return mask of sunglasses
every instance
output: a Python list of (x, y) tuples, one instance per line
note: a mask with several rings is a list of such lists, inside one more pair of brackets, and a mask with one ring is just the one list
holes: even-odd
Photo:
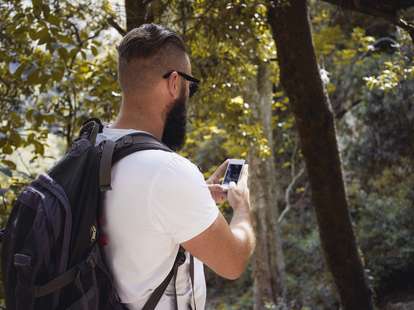
[(198, 89), (198, 85), (200, 82), (201, 81), (191, 76), (179, 71), (172, 70), (163, 75), (163, 78), (169, 78), (169, 76), (174, 72), (178, 72), (176, 73), (185, 79), (190, 82), (189, 89), (189, 97), (191, 97), (195, 94)]

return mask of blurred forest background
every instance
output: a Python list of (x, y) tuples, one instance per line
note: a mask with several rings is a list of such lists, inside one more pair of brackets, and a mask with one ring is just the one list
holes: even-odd
[[(373, 309), (372, 303), (380, 309), (414, 309), (414, 112), (414, 27), (408, 22), (414, 20), (414, 1), (336, 1), (166, 0), (105, 1), (91, 0), (56, 1), (48, 0), (1, 0), (0, 8), (0, 225), (4, 226), (14, 200), (20, 189), (59, 158), (77, 135), (81, 123), (93, 115), (111, 123), (116, 115), (121, 99), (116, 70), (116, 46), (125, 32), (146, 22), (160, 23), (180, 32), (188, 45), (194, 75), (202, 80), (200, 92), (189, 102), (189, 120), (186, 147), (181, 153), (197, 164), (207, 177), (226, 158), (247, 158), (250, 164), (250, 187), (258, 240), (256, 252), (247, 272), (237, 281), (225, 281), (207, 270), (208, 309), (340, 309)], [(306, 39), (306, 26), (311, 24), (313, 43)], [(224, 204), (222, 211), (230, 217), (232, 209)]]

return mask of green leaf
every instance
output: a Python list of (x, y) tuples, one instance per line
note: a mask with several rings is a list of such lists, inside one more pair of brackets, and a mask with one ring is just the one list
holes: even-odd
[(12, 177), (12, 171), (8, 168), (4, 167), (0, 167), (0, 172), (1, 172), (8, 177)]
[(3, 165), (4, 164), (8, 167), (13, 170), (16, 170), (16, 164), (12, 161), (4, 159), (2, 161)]
[(53, 80), (58, 82), (62, 80), (63, 77), (65, 72), (64, 69), (65, 68), (60, 67), (58, 68), (52, 72), (52, 76)]
[(12, 154), (13, 152), (13, 150), (10, 144), (7, 143), (7, 144), (3, 146), (3, 150), (2, 148), (4, 154)]
[(56, 35), (56, 37), (60, 42), (73, 45), (75, 44), (73, 38), (69, 35), (64, 35), (58, 34), (60, 35)]
[(46, 19), (50, 16), (50, 9), (49, 5), (45, 4), (43, 4), (42, 7), (43, 14)]
[(59, 55), (64, 61), (67, 61), (68, 57), (68, 53), (66, 49), (67, 48), (61, 47), (57, 50)]
[(74, 48), (70, 50), (69, 55), (69, 57), (71, 60), (74, 56), (75, 57), (79, 50), (78, 48)]
[(16, 131), (12, 131), (10, 134), (9, 139), (9, 143), (10, 143), (16, 147), (17, 147), (21, 146), (22, 142), (22, 138), (21, 137)]
[(33, 10), (33, 11), (36, 16), (40, 16), (42, 8), (43, 2), (42, 0), (32, 0)]
[(51, 14), (49, 14), (46, 20), (50, 23), (54, 25), (59, 27), (60, 25), (61, 20), (55, 15)]
[[(26, 120), (30, 122), (31, 120), (32, 122), (32, 116), (34, 112), (35, 111), (31, 108), (27, 110), (25, 114), (25, 116)], [(33, 134), (31, 134), (30, 133), (28, 138), (31, 137), (29, 136)]]
[(35, 152), (36, 154), (40, 154), (42, 157), (44, 154), (44, 145), (41, 143), (35, 140), (32, 141), (34, 142), (32, 142), (35, 148)]
[(32, 4), (34, 8), (40, 8), (42, 6), (43, 2), (42, 0), (32, 0)]
[(26, 69), (26, 64), (23, 63), (19, 65), (17, 69), (16, 69), (14, 73), (14, 77), (20, 79), (21, 77), (22, 72)]
[(31, 72), (27, 78), (27, 82), (31, 84), (39, 84), (41, 81), (40, 74), (41, 70), (40, 69), (36, 69), (32, 72)]
[(38, 44), (44, 44), (51, 41), (51, 35), (50, 37), (49, 31), (47, 27), (43, 27), (37, 34), (38, 39), (39, 38)]
[(98, 51), (96, 47), (94, 46), (92, 46), (91, 49), (93, 55), (96, 56), (98, 55)]

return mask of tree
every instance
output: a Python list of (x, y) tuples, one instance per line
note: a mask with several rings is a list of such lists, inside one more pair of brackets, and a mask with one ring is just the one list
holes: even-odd
[(254, 300), (254, 308), (259, 310), (270, 304), (277, 305), (285, 301), (286, 294), (285, 277), (285, 269), (280, 230), (277, 222), (279, 215), (279, 207), (278, 203), (281, 199), (281, 192), (280, 175), (280, 171), (276, 170), (275, 166), (272, 118), (272, 107), (273, 97), (271, 73), (271, 65), (262, 61), (257, 66), (257, 77), (253, 85), (248, 91), (256, 95), (252, 99), (252, 120), (259, 123), (271, 151), (265, 155), (261, 154), (258, 144), (251, 144), (248, 158), (250, 175), (250, 182), (251, 202), (257, 242), (253, 263), (253, 274), (255, 283)]
[(348, 210), (340, 159), (336, 138), (334, 118), (327, 95), (322, 82), (313, 46), (308, 16), (308, 8), (305, 0), (295, 1), (271, 1), (269, 5), (269, 19), (277, 49), (280, 72), (280, 81), (290, 100), (291, 108), (294, 113), (312, 192), (312, 200), (317, 217), (321, 242), (327, 264), (331, 272), (344, 308), (348, 310), (364, 310), (373, 309), (371, 293), (366, 281), (362, 264), (357, 247)]

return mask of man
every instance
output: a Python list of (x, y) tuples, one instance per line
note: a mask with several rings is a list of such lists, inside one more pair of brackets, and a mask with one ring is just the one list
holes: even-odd
[[(203, 263), (225, 279), (236, 279), (241, 275), (254, 248), (255, 240), (250, 218), (249, 195), (247, 185), (247, 165), (237, 186), (233, 183), (227, 193), (223, 191), (218, 183), (226, 168), (226, 163), (222, 164), (207, 182), (194, 164), (177, 154), (158, 150), (147, 150), (128, 155), (112, 168), (112, 190), (106, 193), (104, 205), (104, 220), (103, 227), (108, 239), (104, 248), (109, 266), (113, 273), (116, 287), (122, 301), (130, 309), (141, 309), (153, 291), (164, 279), (171, 269), (180, 244), (195, 257), (195, 276), (193, 297), (189, 275), (189, 253), (184, 264), (179, 267), (176, 286), (179, 309), (188, 309), (189, 305), (201, 310), (205, 307), (206, 292)], [(189, 96), (194, 92), (197, 80), (191, 76), (191, 65), (182, 40), (177, 34), (159, 25), (147, 24), (129, 31), (118, 46), (119, 62), (118, 67), (119, 81), (122, 91), (122, 106), (116, 121), (104, 130), (98, 140), (115, 139), (134, 131), (146, 131), (174, 150), (178, 150), (182, 145), (185, 137), (186, 107)], [(174, 286), (171, 282), (156, 309), (174, 309)], [(231, 223), (227, 223), (216, 205), (227, 198), (234, 211)]]

